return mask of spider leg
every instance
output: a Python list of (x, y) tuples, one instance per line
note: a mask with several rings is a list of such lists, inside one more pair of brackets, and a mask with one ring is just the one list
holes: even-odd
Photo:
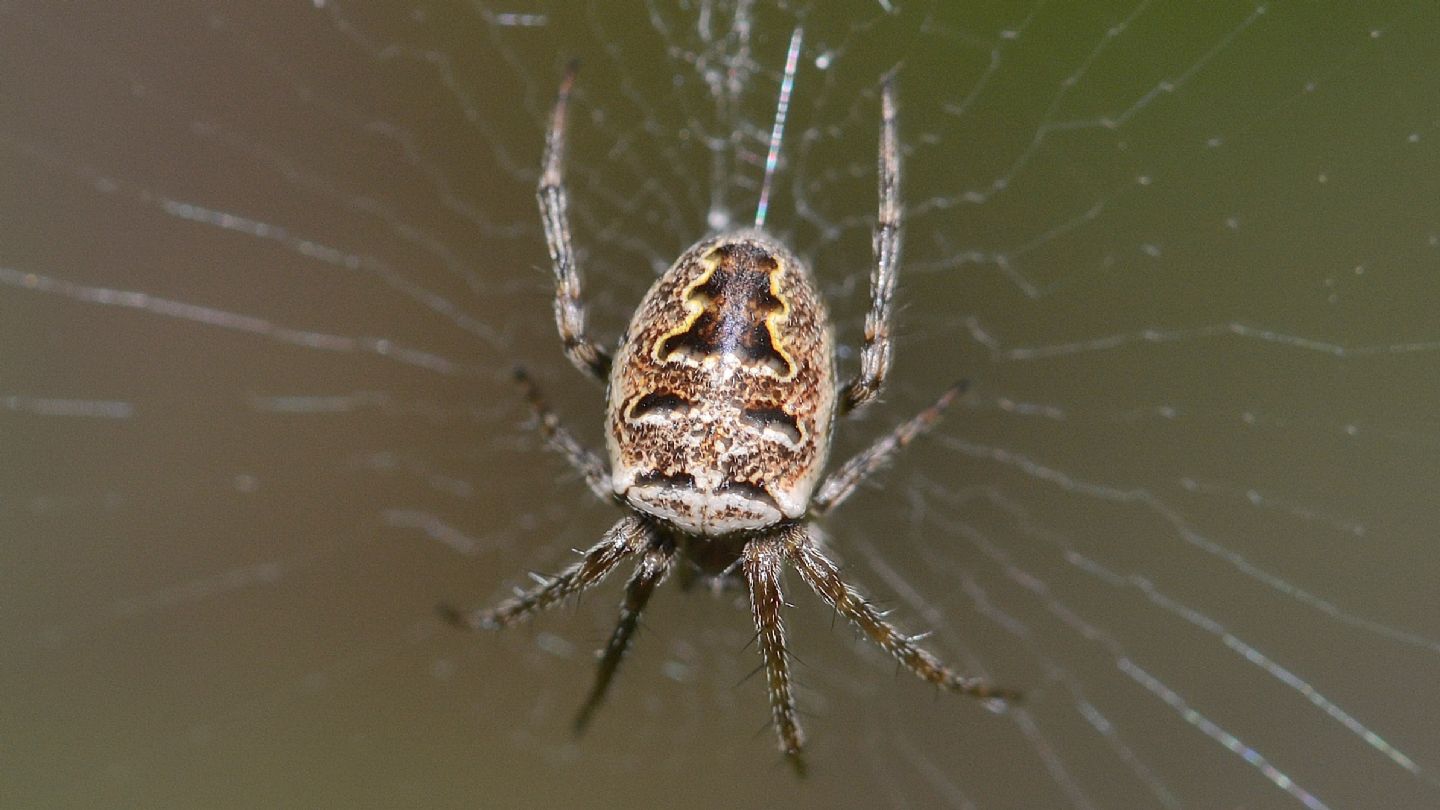
[(784, 547), (787, 541), (783, 532), (754, 538), (745, 546), (742, 568), (748, 586), (759, 647), (763, 657), (774, 725), (779, 738), (779, 748), (799, 775), (805, 774), (802, 753), (804, 740), (793, 692), (782, 612), (784, 601), (781, 578), (785, 555)]
[(618, 622), (601, 658), (593, 686), (586, 701), (574, 721), (575, 733), (582, 733), (603, 701), (615, 673), (629, 646), (638, 624), (639, 618), (654, 591), (668, 575), (675, 557), (675, 546), (668, 542), (652, 542), (627, 584)]
[(568, 217), (568, 193), (564, 184), (562, 167), (565, 148), (565, 128), (569, 97), (578, 69), (578, 62), (572, 61), (567, 67), (553, 108), (544, 151), (542, 172), (537, 191), (537, 198), (556, 281), (555, 317), (566, 355), (577, 368), (604, 383), (608, 378), (611, 361), (610, 355), (586, 335), (586, 311), (582, 295), (580, 278), (574, 255)]
[(560, 421), (558, 417), (548, 406), (536, 385), (523, 368), (517, 366), (513, 372), (515, 381), (520, 387), (537, 422), (540, 433), (550, 447), (561, 454), (569, 464), (578, 471), (594, 494), (603, 501), (613, 501), (614, 495), (607, 467), (598, 455), (580, 443)]
[(824, 479), (817, 488), (816, 494), (811, 501), (811, 511), (818, 515), (826, 514), (843, 502), (872, 474), (882, 468), (902, 448), (937, 424), (943, 413), (967, 387), (968, 383), (961, 381), (947, 389), (935, 403), (899, 426), (847, 461)]
[(1013, 690), (996, 687), (981, 679), (962, 676), (942, 664), (936, 656), (916, 644), (917, 637), (907, 636), (889, 622), (862, 596), (843, 580), (834, 563), (825, 556), (808, 532), (802, 529), (786, 536), (785, 554), (796, 567), (806, 583), (837, 612), (851, 621), (873, 642), (894, 656), (899, 663), (923, 680), (952, 691), (983, 699), (1018, 700), (1021, 694)]
[(873, 400), (884, 386), (892, 355), (891, 338), (892, 300), (899, 258), (901, 213), (899, 200), (900, 164), (896, 118), (896, 95), (893, 71), (883, 81), (881, 93), (882, 118), (879, 144), (878, 167), (879, 210), (873, 245), (875, 264), (871, 277), (870, 307), (865, 318), (864, 341), (860, 355), (861, 370), (845, 388), (840, 399), (840, 413), (848, 413)]
[(439, 609), (443, 617), (453, 624), (477, 630), (504, 628), (530, 616), (572, 595), (577, 594), (597, 584), (627, 556), (641, 550), (650, 542), (652, 532), (641, 519), (628, 515), (610, 529), (600, 541), (586, 552), (583, 559), (554, 576), (545, 578), (540, 584), (492, 607), (465, 613), (451, 606), (442, 604)]

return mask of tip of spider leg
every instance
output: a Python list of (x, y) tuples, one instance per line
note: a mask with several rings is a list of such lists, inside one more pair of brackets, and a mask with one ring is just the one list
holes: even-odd
[[(808, 767), (804, 755), (804, 742), (802, 737), (797, 747), (790, 748), (782, 741), (780, 749), (782, 757), (789, 765), (797, 777), (804, 778), (808, 775)], [(773, 722), (768, 720), (756, 729), (754, 736), (758, 738), (768, 733), (773, 733)]]
[(998, 689), (991, 695), (990, 699), (995, 700), (1007, 705), (1020, 703), (1024, 701), (1024, 693), (1016, 690), (1006, 689)]
[(798, 749), (793, 750), (787, 750), (783, 755), (797, 778), (803, 779), (808, 776), (808, 767), (802, 752)]
[(1023, 693), (1017, 690), (990, 686), (983, 684), (978, 684), (972, 681), (961, 680), (951, 685), (947, 684), (950, 690), (969, 694), (981, 701), (992, 711), (1002, 712), (1008, 705), (1021, 703), (1023, 699)]
[(994, 714), (1003, 714), (1020, 702), (1020, 697), (1019, 693), (1012, 693), (1007, 696), (992, 696), (982, 699), (981, 703), (987, 710)]
[(457, 608), (451, 604), (442, 602), (436, 606), (437, 613), (441, 619), (450, 625), (463, 628), (467, 628), (469, 625), (465, 615)]
[(473, 614), (467, 613), (448, 603), (440, 603), (437, 607), (437, 612), (441, 619), (451, 625), (462, 629), (473, 630), (491, 630), (498, 629), (502, 626), (491, 613)]
[(577, 56), (567, 61), (563, 72), (557, 100), (557, 108), (565, 104), (570, 94), (580, 67), (581, 61)]
[(572, 723), (571, 728), (572, 736), (578, 739), (583, 736), (588, 729), (593, 716), (593, 708), (586, 706), (575, 718)]
[(948, 407), (953, 404), (954, 400), (964, 395), (968, 390), (971, 382), (967, 379), (962, 379), (953, 383), (942, 395), (937, 404), (939, 408), (943, 409)]

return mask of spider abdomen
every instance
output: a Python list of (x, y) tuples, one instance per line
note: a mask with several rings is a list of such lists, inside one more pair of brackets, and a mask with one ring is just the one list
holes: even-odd
[(607, 435), (614, 491), (632, 505), (689, 533), (711, 536), (761, 528), (803, 516), (826, 458), (836, 398), (833, 352), (828, 316), (807, 267), (780, 243), (758, 230), (708, 237), (684, 252), (650, 289), (637, 309), (612, 367), (607, 419)]

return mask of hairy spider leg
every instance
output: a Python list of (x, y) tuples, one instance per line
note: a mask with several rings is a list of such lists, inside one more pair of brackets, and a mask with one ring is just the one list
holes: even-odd
[(628, 649), (638, 625), (639, 619), (654, 591), (666, 578), (674, 562), (676, 550), (674, 544), (666, 539), (650, 544), (627, 584), (618, 622), (601, 656), (593, 686), (585, 703), (578, 713), (573, 727), (577, 734), (582, 733), (603, 701), (616, 671)]
[(798, 775), (804, 775), (805, 765), (802, 755), (804, 740), (794, 696), (782, 612), (785, 603), (781, 579), (787, 541), (784, 534), (794, 528), (751, 539), (744, 549), (742, 569), (749, 590), (753, 617), (757, 630), (757, 639), (766, 672), (774, 726), (778, 735), (780, 749)]
[(982, 679), (962, 676), (947, 667), (933, 654), (916, 643), (916, 638), (907, 635), (891, 624), (854, 588), (843, 580), (835, 564), (825, 556), (809, 532), (801, 526), (784, 535), (785, 555), (797, 569), (808, 586), (838, 613), (846, 617), (874, 643), (889, 653), (905, 667), (922, 680), (952, 691), (983, 699), (1014, 701), (1020, 698), (1020, 692), (994, 686)]
[(588, 337), (586, 331), (586, 312), (579, 273), (572, 244), (568, 213), (568, 195), (563, 178), (566, 120), (569, 99), (578, 70), (578, 61), (571, 61), (567, 67), (553, 108), (545, 146), (537, 197), (556, 283), (555, 317), (566, 355), (577, 368), (603, 383), (607, 382), (612, 360), (610, 354)]
[(614, 500), (610, 474), (600, 456), (579, 442), (549, 407), (538, 388), (523, 367), (517, 367), (513, 371), (514, 379), (522, 390), (542, 436), (549, 447), (559, 453), (584, 479), (587, 485), (600, 500), (607, 502)]
[(900, 164), (896, 117), (896, 94), (893, 70), (884, 79), (881, 90), (882, 114), (878, 161), (879, 210), (873, 241), (875, 264), (871, 274), (870, 303), (864, 326), (864, 341), (860, 354), (860, 372), (844, 389), (839, 402), (840, 413), (848, 413), (874, 400), (883, 387), (889, 371), (892, 354), (891, 336), (892, 304), (901, 240), (901, 212), (899, 200)]
[(951, 386), (933, 404), (876, 441), (832, 472), (820, 483), (811, 502), (811, 514), (824, 515), (838, 507), (871, 475), (885, 466), (899, 451), (938, 423), (944, 412), (968, 387), (968, 382), (960, 381)]
[(626, 557), (642, 550), (653, 542), (654, 532), (645, 521), (631, 514), (617, 522), (598, 543), (589, 549), (581, 560), (554, 576), (540, 578), (540, 583), (492, 607), (465, 613), (451, 606), (442, 604), (439, 609), (442, 616), (451, 623), (475, 629), (500, 629), (515, 623), (599, 583)]

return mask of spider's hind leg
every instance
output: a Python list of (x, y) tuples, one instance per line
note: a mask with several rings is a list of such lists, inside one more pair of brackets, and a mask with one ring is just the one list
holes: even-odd
[(472, 629), (501, 629), (529, 617), (538, 612), (597, 584), (626, 557), (643, 549), (651, 542), (654, 531), (638, 517), (627, 516), (610, 529), (601, 540), (587, 551), (582, 559), (555, 576), (542, 578), (540, 583), (492, 607), (467, 613), (444, 603), (439, 608), (442, 617), (453, 624)]
[(888, 622), (874, 606), (843, 580), (837, 567), (821, 550), (808, 531), (802, 529), (786, 535), (785, 554), (809, 586), (838, 613), (850, 620), (874, 643), (891, 654), (902, 665), (923, 680), (949, 690), (982, 699), (1016, 701), (1021, 695), (1013, 690), (993, 686), (982, 679), (962, 676), (946, 666), (933, 654), (916, 643), (917, 638), (907, 635)]
[(749, 589), (753, 616), (757, 631), (757, 641), (764, 660), (773, 719), (781, 751), (799, 775), (804, 775), (805, 766), (802, 754), (804, 740), (793, 691), (782, 611), (785, 604), (782, 586), (782, 575), (786, 547), (790, 540), (788, 535), (805, 532), (803, 528), (789, 527), (777, 532), (752, 539), (744, 548), (742, 571)]
[(654, 539), (627, 584), (618, 622), (602, 654), (592, 690), (573, 723), (576, 734), (584, 731), (596, 710), (603, 702), (612, 679), (630, 644), (637, 627), (640, 616), (654, 591), (666, 578), (675, 559), (675, 546), (667, 539)]

